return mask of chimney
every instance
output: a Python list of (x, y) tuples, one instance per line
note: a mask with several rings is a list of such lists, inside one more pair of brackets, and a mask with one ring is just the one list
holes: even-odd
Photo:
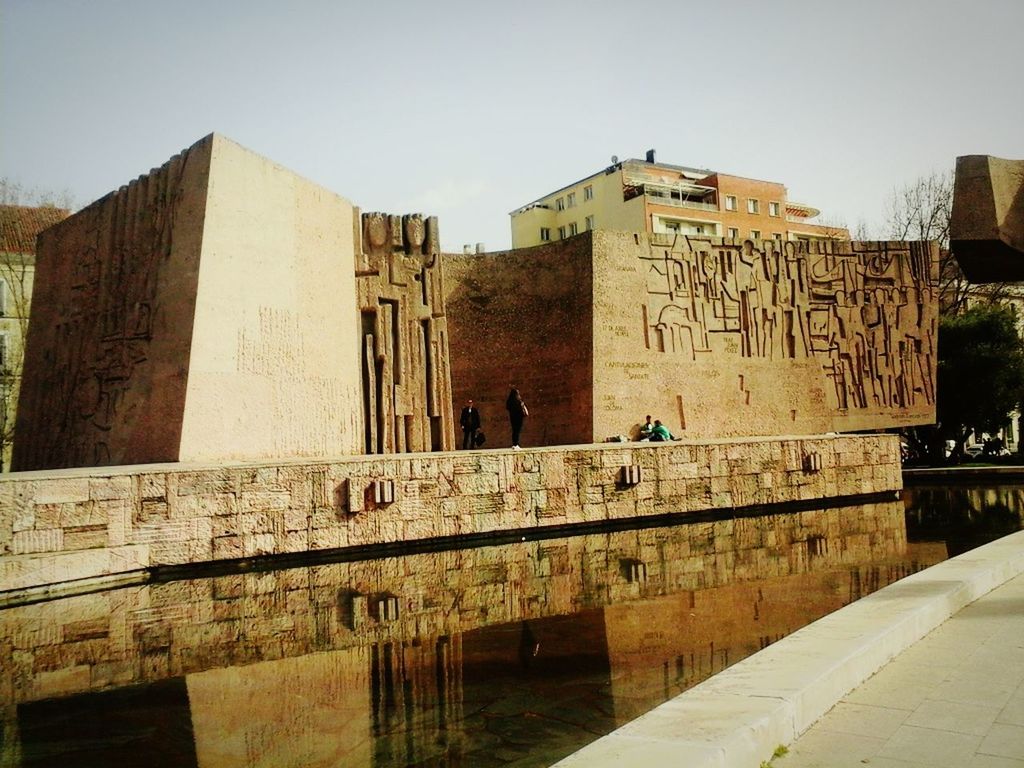
[(649, 149), (646, 153), (646, 162), (651, 163), (655, 163), (655, 149)]

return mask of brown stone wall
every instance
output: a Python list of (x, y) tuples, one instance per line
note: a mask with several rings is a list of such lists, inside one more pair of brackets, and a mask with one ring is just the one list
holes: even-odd
[[(624, 434), (635, 437), (646, 414), (662, 420), (675, 435), (700, 439), (878, 429), (934, 422), (937, 327), (937, 249), (934, 243), (874, 242), (773, 243), (605, 231), (599, 230), (547, 246), (482, 256), (452, 257), (448, 293), (456, 414), (466, 396), (482, 402), (485, 421), (504, 416), (502, 401), (508, 382), (517, 377), (531, 411), (524, 442), (536, 445), (593, 442)], [(577, 298), (558, 291), (560, 287), (593, 284), (592, 302), (569, 314)], [(553, 429), (553, 419), (573, 418), (565, 428)], [(551, 401), (554, 388), (569, 407)]]
[(770, 240), (757, 243), (597, 231), (594, 235), (595, 313), (594, 434), (597, 438), (635, 428), (647, 413), (663, 420), (674, 434), (700, 438), (876, 429), (934, 422), (937, 325), (937, 249), (934, 243), (785, 243), (780, 251)]
[(208, 137), (165, 164), (44, 232), (39, 239), (32, 312), (27, 339), (13, 469), (102, 465), (177, 460), (182, 425), (213, 137)]
[(518, 386), (530, 411), (522, 435), (522, 445), (565, 445), (591, 442), (592, 300), (590, 233), (572, 239), (530, 249), (477, 255), (445, 255), (446, 307), (449, 328), (454, 415), (457, 429), (458, 415), (469, 397), (479, 406), (488, 447), (510, 446), (511, 433), (505, 403), (511, 384)]
[[(0, 479), (0, 600), (40, 587), (65, 585), (74, 580), (140, 572), (147, 567), (185, 564), (562, 525), (896, 491), (902, 486), (896, 435), (749, 439), (733, 442), (608, 445), (585, 448), (357, 457), (331, 462), (192, 467), (177, 465), (125, 469), (16, 474)], [(635, 483), (623, 483), (623, 467), (635, 467)]]

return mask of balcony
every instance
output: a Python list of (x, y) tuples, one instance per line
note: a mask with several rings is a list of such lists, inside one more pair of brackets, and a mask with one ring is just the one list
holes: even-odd
[(707, 211), (719, 211), (718, 204), (707, 202), (663, 197), (656, 194), (647, 193), (648, 201), (653, 204)]

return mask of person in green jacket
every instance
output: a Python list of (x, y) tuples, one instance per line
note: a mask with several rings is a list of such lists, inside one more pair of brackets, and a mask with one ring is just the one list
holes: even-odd
[(654, 422), (654, 426), (651, 431), (650, 441), (666, 441), (673, 440), (674, 438), (670, 431), (663, 425), (661, 421), (656, 419)]

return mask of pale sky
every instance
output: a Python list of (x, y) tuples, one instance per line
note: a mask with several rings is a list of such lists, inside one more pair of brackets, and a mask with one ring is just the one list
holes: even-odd
[(606, 166), (611, 156), (642, 158), (653, 147), (659, 161), (785, 183), (791, 199), (815, 206), (855, 228), (861, 219), (879, 235), (892, 191), (922, 175), (952, 168), (956, 155), (979, 153), (1024, 159), (1024, 0), (853, 0), (839, 2), (633, 0), (629, 2), (444, 0), (351, 2), (306, 0), (0, 0), (0, 175), (31, 188), (70, 191), (80, 208), (159, 164), (214, 130), (351, 200), (365, 210), (438, 215), (445, 250), (481, 241), (492, 251), (510, 246), (509, 211)]

